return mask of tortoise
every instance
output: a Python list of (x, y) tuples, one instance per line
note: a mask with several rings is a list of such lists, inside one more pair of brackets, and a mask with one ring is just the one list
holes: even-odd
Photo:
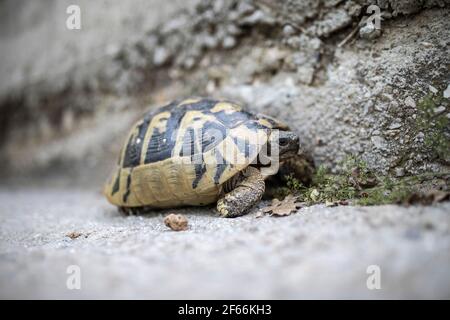
[[(265, 178), (276, 173), (276, 168), (273, 164), (277, 160), (295, 165), (299, 149), (299, 137), (285, 124), (267, 115), (255, 114), (246, 111), (237, 103), (225, 100), (216, 100), (208, 98), (190, 98), (183, 100), (176, 100), (158, 109), (149, 111), (132, 128), (120, 153), (118, 164), (104, 188), (104, 192), (109, 202), (117, 206), (126, 213), (140, 213), (149, 209), (185, 206), (202, 206), (217, 202), (217, 210), (222, 217), (235, 217), (247, 213), (261, 198), (265, 190)], [(275, 150), (279, 155), (278, 159), (274, 158)], [(273, 166), (275, 170), (270, 171)]]

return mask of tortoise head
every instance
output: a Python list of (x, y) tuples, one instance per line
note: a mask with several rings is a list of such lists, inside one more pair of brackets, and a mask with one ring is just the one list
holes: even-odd
[(281, 162), (297, 154), (300, 148), (299, 139), (298, 135), (290, 130), (289, 126), (285, 123), (277, 119), (267, 115), (263, 114), (258, 114), (257, 117), (260, 123), (272, 129), (271, 136), (268, 142), (268, 147), (267, 151), (270, 153), (272, 149), (271, 144), (278, 142), (278, 151), (279, 161)]
[(258, 156), (258, 163), (265, 172), (261, 171), (263, 175), (267, 176), (271, 175), (276, 174), (279, 168), (280, 163), (282, 163), (288, 159), (297, 155), (300, 148), (299, 139), (298, 135), (291, 131), (283, 130), (276, 130), (271, 131), (266, 147), (262, 149)]
[(279, 157), (279, 161), (282, 161), (297, 154), (299, 150), (300, 146), (299, 142), (299, 138), (297, 134), (291, 131), (285, 131), (282, 130), (278, 131), (278, 139)]

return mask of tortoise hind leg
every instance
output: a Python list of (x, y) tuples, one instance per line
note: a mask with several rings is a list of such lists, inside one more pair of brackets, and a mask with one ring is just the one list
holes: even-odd
[(265, 190), (265, 182), (259, 170), (253, 167), (248, 167), (243, 173), (243, 178), (234, 189), (226, 194), (217, 201), (217, 209), (222, 217), (237, 217), (246, 214), (248, 210), (260, 201)]
[(127, 207), (121, 206), (117, 208), (120, 210), (118, 211), (125, 215), (140, 215), (147, 212), (149, 210), (145, 207)]

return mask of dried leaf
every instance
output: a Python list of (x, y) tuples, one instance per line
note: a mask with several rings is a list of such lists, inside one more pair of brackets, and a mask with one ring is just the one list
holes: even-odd
[(349, 202), (345, 200), (340, 200), (338, 201), (326, 201), (325, 204), (326, 207), (333, 207), (341, 205), (341, 206), (345, 206), (349, 204)]
[(364, 180), (360, 180), (359, 183), (359, 185), (365, 188), (371, 188), (377, 185), (378, 185), (378, 181), (376, 177), (369, 177)]
[(408, 198), (404, 200), (404, 205), (417, 204), (428, 205), (448, 200), (450, 200), (450, 192), (446, 191), (436, 190), (429, 190), (431, 191), (423, 192), (415, 192), (411, 194)]
[(333, 201), (326, 201), (325, 204), (326, 207), (334, 207), (338, 205), (337, 202)]
[(166, 226), (175, 231), (183, 231), (188, 229), (188, 221), (183, 215), (177, 214), (172, 214), (174, 213), (170, 214), (164, 218), (164, 222)]
[(261, 210), (259, 210), (255, 216), (255, 218), (261, 218), (266, 214)]
[(75, 232), (71, 232), (67, 234), (66, 235), (66, 236), (72, 239), (75, 239), (81, 236), (82, 234), (82, 233), (74, 231)]
[(271, 205), (263, 208), (262, 207), (261, 212), (266, 213), (272, 213), (269, 215), (276, 216), (285, 216), (289, 215), (293, 212), (295, 211), (302, 206), (302, 203), (296, 202), (299, 198), (292, 195), (288, 195), (281, 201), (275, 198), (272, 201)]
[(373, 173), (367, 172), (363, 175), (361, 173), (361, 169), (358, 167), (354, 167), (351, 172), (351, 176), (349, 177), (348, 182), (358, 190), (362, 190), (364, 188), (370, 188), (375, 186), (379, 183), (378, 182), (377, 178), (372, 174)]

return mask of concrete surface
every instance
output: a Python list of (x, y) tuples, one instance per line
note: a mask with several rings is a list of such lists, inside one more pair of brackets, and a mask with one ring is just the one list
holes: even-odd
[[(206, 299), (227, 298), (272, 299), (321, 298), (450, 298), (450, 202), (428, 207), (419, 206), (406, 208), (395, 206), (369, 207), (340, 207), (328, 208), (321, 206), (300, 209), (297, 214), (282, 218), (267, 217), (255, 218), (256, 209), (249, 216), (233, 219), (218, 218), (211, 209), (181, 209), (176, 211), (187, 215), (191, 229), (184, 232), (174, 232), (164, 227), (163, 218), (171, 210), (140, 216), (122, 216), (95, 191), (71, 189), (22, 188), (14, 190), (3, 187), (0, 191), (0, 298), (202, 298)], [(381, 290), (368, 290), (366, 286), (368, 265), (378, 265), (381, 270)], [(69, 276), (66, 272), (69, 265), (79, 265), (81, 272), (81, 290), (68, 290), (65, 284)], [(65, 235), (77, 232), (83, 234), (74, 240)]]

